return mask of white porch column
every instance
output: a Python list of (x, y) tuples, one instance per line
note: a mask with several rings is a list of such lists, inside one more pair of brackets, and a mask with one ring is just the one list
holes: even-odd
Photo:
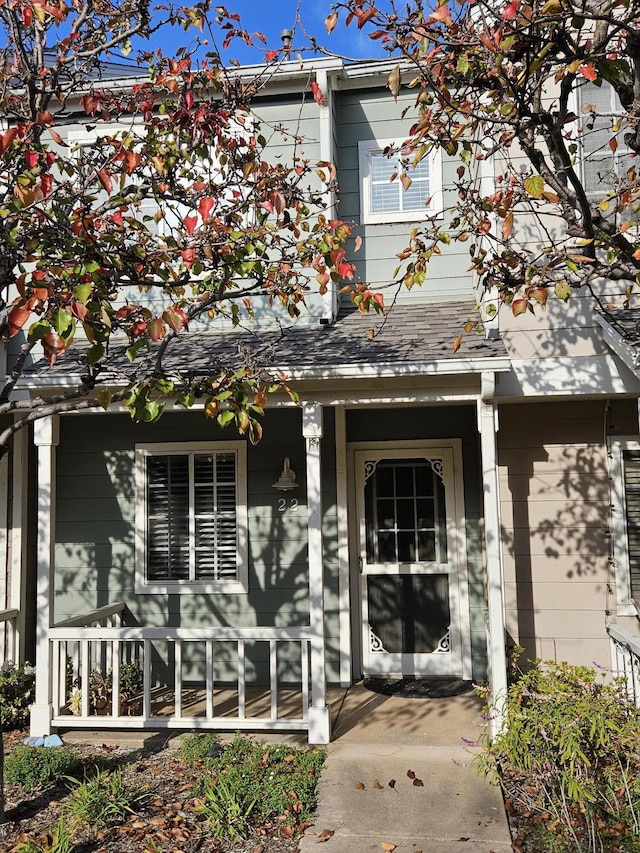
[[(0, 609), (11, 609), (11, 600), (10, 553), (8, 542), (9, 518), (9, 453), (0, 460)], [(6, 660), (12, 660), (16, 663), (20, 663), (15, 656), (14, 645), (6, 627), (3, 623), (0, 627), (0, 665)]]
[(59, 442), (59, 416), (52, 416), (34, 422), (34, 442), (37, 448), (37, 476), (38, 498), (37, 521), (36, 654), (36, 681), (35, 702), (31, 709), (31, 736), (41, 736), (50, 734), (53, 711), (51, 700), (51, 660), (49, 640), (49, 631), (53, 614), (54, 576), (55, 514), (55, 477), (56, 447)]
[(501, 729), (503, 722), (503, 707), (507, 689), (505, 614), (501, 540), (497, 449), (498, 413), (494, 397), (496, 377), (494, 373), (482, 373), (481, 397), (478, 403), (478, 427), (480, 435), (485, 528), (485, 542), (487, 578), (488, 634), (488, 661), (491, 696), (494, 710), (490, 724), (490, 734), (495, 734)]
[(309, 743), (327, 744), (330, 739), (330, 724), (329, 711), (326, 700), (325, 648), (324, 625), (324, 590), (323, 563), (320, 444), (323, 433), (322, 407), (317, 403), (305, 403), (303, 409), (303, 433), (306, 443), (306, 469), (308, 516), (309, 607), (311, 637), (311, 666), (312, 700), (309, 710)]
[[(25, 636), (27, 566), (26, 543), (26, 530), (28, 514), (27, 498), (28, 464), (27, 431), (21, 428), (13, 437), (11, 450), (0, 462), (0, 509), (2, 521), (0, 525), (0, 548), (3, 570), (0, 580), (0, 607), (19, 610), (19, 614), (15, 621), (15, 631), (13, 639), (0, 628), (0, 660), (11, 660), (18, 664), (25, 662), (26, 651)], [(2, 644), (3, 638), (8, 643), (3, 651)]]

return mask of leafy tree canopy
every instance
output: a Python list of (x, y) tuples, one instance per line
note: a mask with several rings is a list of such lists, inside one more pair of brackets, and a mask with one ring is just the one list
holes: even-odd
[[(211, 44), (262, 38), (243, 30), (238, 16), (205, 0), (193, 7), (165, 6), (151, 14), (149, 0), (7, 0), (0, 5), (0, 158), (0, 333), (4, 341), (24, 339), (0, 394), (0, 412), (22, 416), (0, 435), (0, 456), (17, 427), (48, 414), (123, 401), (137, 420), (155, 421), (169, 397), (186, 407), (203, 400), (206, 414), (224, 425), (232, 423), (254, 442), (261, 437), (259, 418), (269, 393), (287, 384), (283, 377), (270, 375), (246, 355), (218, 365), (208, 377), (166, 372), (163, 360), (168, 347), (179, 348), (191, 324), (226, 317), (231, 325), (251, 317), (251, 299), (284, 306), (292, 318), (299, 314), (311, 281), (321, 290), (351, 282), (354, 267), (344, 259), (350, 227), (326, 214), (326, 202), (336, 174), (329, 162), (313, 163), (296, 154), (300, 146), (290, 145), (291, 158), (274, 158), (270, 144), (279, 129), (263, 126), (251, 106), (288, 50), (265, 50), (266, 66), (251, 78), (224, 67), (215, 49), (197, 63), (185, 48), (169, 58), (144, 50), (146, 38), (170, 25), (205, 32)], [(49, 396), (20, 400), (14, 392), (30, 361), (43, 355), (51, 366), (60, 358), (76, 357), (82, 378), (77, 386)], [(104, 383), (117, 342), (125, 340), (129, 362), (125, 387), (110, 391)], [(353, 294), (361, 309), (380, 306), (364, 288)], [(125, 54), (139, 63), (117, 64)], [(289, 142), (298, 129), (287, 128)], [(133, 45), (143, 45), (134, 58)]]
[(397, 98), (405, 72), (415, 93), (416, 120), (404, 152), (408, 161), (420, 161), (434, 145), (459, 160), (452, 200), (444, 218), (428, 218), (411, 235), (400, 277), (409, 287), (441, 247), (454, 241), (468, 242), (472, 268), (483, 285), (520, 314), (545, 304), (550, 291), (565, 301), (577, 288), (588, 287), (603, 279), (619, 281), (628, 294), (640, 280), (639, 183), (637, 157), (640, 147), (640, 4), (635, 0), (443, 0), (435, 4), (415, 0), (402, 4), (377, 4), (371, 0), (352, 0), (335, 4), (325, 23), (330, 33), (340, 20), (365, 32), (399, 61), (388, 78), (388, 87)]

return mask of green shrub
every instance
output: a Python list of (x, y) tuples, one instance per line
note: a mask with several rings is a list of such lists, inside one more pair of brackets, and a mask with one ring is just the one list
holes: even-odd
[(73, 789), (64, 806), (64, 815), (68, 817), (70, 825), (101, 829), (113, 822), (119, 822), (129, 814), (133, 814), (146, 795), (145, 791), (135, 790), (125, 785), (120, 769), (112, 771), (97, 771), (95, 777), (81, 782), (75, 779), (70, 779)]
[(487, 741), (479, 758), (482, 769), (503, 783), (508, 779), (508, 796), (519, 803), (520, 811), (534, 815), (528, 837), (536, 849), (551, 851), (639, 851), (640, 811), (640, 711), (622, 698), (619, 683), (606, 683), (594, 669), (553, 663), (537, 664), (508, 689), (504, 730), (491, 742)]
[(188, 763), (194, 763), (200, 761), (207, 761), (209, 757), (209, 753), (211, 749), (219, 744), (219, 739), (215, 734), (208, 733), (191, 736), (185, 739), (180, 748), (181, 754), (184, 761)]
[(4, 731), (22, 727), (28, 722), (30, 709), (35, 699), (35, 669), (28, 663), (17, 666), (11, 662), (6, 662), (0, 668), (0, 718)]
[(206, 782), (201, 802), (197, 810), (206, 817), (211, 832), (219, 839), (243, 839), (250, 835), (251, 829), (250, 817), (255, 807), (258, 797), (257, 793), (251, 800), (246, 796), (244, 784), (238, 780), (227, 780), (226, 775), (220, 775), (214, 784), (210, 781)]
[(28, 788), (57, 781), (64, 776), (76, 776), (82, 772), (82, 762), (73, 750), (66, 748), (50, 748), (19, 745), (5, 758), (4, 767), (5, 782), (19, 783)]
[(281, 825), (298, 826), (311, 815), (315, 806), (315, 790), (324, 761), (324, 751), (317, 749), (295, 749), (282, 744), (272, 745), (252, 741), (238, 734), (223, 750), (219, 757), (209, 757), (208, 752), (216, 743), (215, 739), (200, 735), (183, 744), (184, 760), (202, 761), (207, 774), (198, 793), (204, 800), (204, 809), (213, 824), (217, 824), (217, 832), (225, 824), (228, 828), (229, 837), (239, 837), (241, 824), (245, 831), (249, 823), (258, 826), (277, 820)]

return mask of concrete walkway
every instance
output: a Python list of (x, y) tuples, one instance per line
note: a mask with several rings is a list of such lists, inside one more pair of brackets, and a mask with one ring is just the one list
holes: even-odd
[[(314, 826), (307, 830), (300, 844), (301, 853), (322, 850), (328, 853), (375, 853), (394, 850), (398, 853), (505, 853), (513, 850), (500, 792), (479, 775), (473, 761), (474, 748), (463, 741), (476, 742), (482, 730), (481, 703), (473, 693), (446, 699), (408, 699), (374, 696), (362, 717), (362, 685), (356, 685), (338, 716), (318, 790), (319, 804)], [(319, 842), (325, 843), (327, 847), (317, 848)]]

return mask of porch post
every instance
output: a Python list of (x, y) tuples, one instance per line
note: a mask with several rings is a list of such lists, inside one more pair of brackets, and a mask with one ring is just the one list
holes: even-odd
[(330, 720), (326, 697), (324, 618), (324, 592), (322, 526), (320, 444), (323, 433), (322, 406), (314, 402), (303, 404), (303, 434), (306, 444), (306, 467), (308, 518), (309, 603), (312, 699), (309, 711), (309, 743), (327, 744), (330, 739)]
[[(4, 659), (12, 660), (17, 664), (24, 663), (26, 654), (25, 626), (26, 614), (27, 556), (26, 552), (27, 498), (28, 467), (29, 461), (27, 451), (27, 431), (21, 429), (14, 435), (12, 450), (0, 461), (0, 503), (4, 531), (0, 530), (1, 551), (4, 569), (0, 587), (4, 587), (0, 605), (8, 609), (17, 609), (19, 613), (15, 621), (15, 631), (12, 641), (10, 636), (4, 651)], [(0, 662), (2, 658), (2, 648), (0, 648)], [(7, 638), (0, 628), (0, 632), (5, 639)]]
[[(8, 545), (9, 517), (9, 453), (0, 460), (0, 610), (11, 609), (11, 595), (12, 589), (9, 560), (10, 556), (10, 550)], [(0, 665), (6, 660), (11, 660), (16, 663), (21, 663), (20, 659), (16, 658), (15, 639), (9, 633), (9, 627), (0, 624)]]
[(488, 661), (491, 696), (494, 709), (490, 723), (490, 734), (497, 734), (502, 727), (507, 686), (506, 651), (506, 638), (500, 520), (497, 449), (498, 413), (494, 397), (496, 380), (494, 373), (482, 373), (481, 397), (478, 402), (478, 427), (480, 434), (482, 475), (484, 506), (486, 563), (487, 571), (488, 647)]
[(55, 535), (55, 479), (56, 447), (59, 442), (59, 416), (51, 416), (34, 422), (34, 442), (37, 448), (37, 481), (38, 493), (37, 526), (36, 647), (36, 671), (35, 702), (31, 709), (31, 735), (36, 737), (50, 734), (53, 713), (51, 689), (52, 680), (49, 635), (53, 613), (54, 580), (53, 575)]

